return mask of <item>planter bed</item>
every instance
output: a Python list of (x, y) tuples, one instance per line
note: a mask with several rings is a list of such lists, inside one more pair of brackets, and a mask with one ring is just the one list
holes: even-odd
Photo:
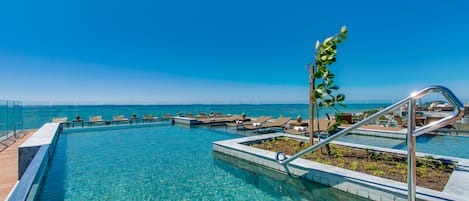
[[(310, 160), (325, 164), (386, 178), (407, 183), (407, 156), (399, 154), (383, 152), (374, 150), (350, 147), (340, 145), (330, 144), (329, 148), (323, 147), (302, 157), (304, 159)], [(417, 185), (436, 190), (442, 191), (455, 167), (455, 165), (452, 161), (435, 159), (430, 156), (422, 158), (418, 158), (417, 163)], [(257, 142), (253, 142), (247, 145), (254, 147), (275, 152), (282, 151), (289, 155), (293, 155), (301, 151), (310, 146), (309, 142), (296, 139), (292, 139), (287, 137), (277, 137)]]

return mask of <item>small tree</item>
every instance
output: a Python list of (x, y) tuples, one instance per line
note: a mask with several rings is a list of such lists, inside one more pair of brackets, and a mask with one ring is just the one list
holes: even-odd
[[(333, 108), (338, 112), (337, 105), (344, 107), (345, 94), (338, 94), (336, 96), (334, 92), (340, 88), (336, 85), (335, 85), (333, 80), (335, 76), (329, 69), (328, 66), (332, 64), (336, 61), (337, 45), (345, 41), (347, 33), (346, 27), (343, 26), (337, 35), (326, 38), (322, 43), (318, 40), (315, 47), (315, 60), (314, 65), (311, 63), (307, 65), (310, 67), (310, 121), (309, 123), (310, 143), (314, 144), (313, 138), (314, 130), (314, 115), (318, 120), (317, 127), (319, 132), (319, 108)], [(334, 124), (328, 123), (328, 130), (335, 130), (340, 123), (337, 120)], [(318, 83), (316, 86), (316, 79)]]

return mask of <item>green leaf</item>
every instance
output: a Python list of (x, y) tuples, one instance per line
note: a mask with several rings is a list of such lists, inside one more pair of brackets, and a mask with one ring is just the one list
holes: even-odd
[(321, 98), (321, 93), (315, 92), (314, 95), (315, 95), (314, 98), (317, 99)]
[(314, 74), (314, 78), (321, 78), (322, 76), (322, 72), (320, 71), (316, 71)]
[(337, 86), (331, 86), (330, 89), (333, 90), (338, 90), (340, 88)]
[(320, 45), (320, 41), (318, 40), (317, 40), (315, 45), (315, 49), (318, 49)]
[(326, 44), (330, 42), (333, 38), (334, 37), (329, 37), (325, 39), (323, 43), (324, 44)]
[(340, 102), (344, 101), (345, 99), (345, 95), (343, 94), (338, 94), (337, 97), (337, 101)]
[(342, 34), (343, 33), (347, 33), (347, 31), (346, 26), (342, 26), (341, 29)]

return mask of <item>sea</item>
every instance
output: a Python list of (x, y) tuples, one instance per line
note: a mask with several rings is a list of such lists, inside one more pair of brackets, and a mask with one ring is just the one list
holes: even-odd
[[(41, 127), (44, 123), (49, 122), (55, 117), (68, 117), (69, 121), (76, 118), (77, 114), (81, 119), (88, 120), (90, 116), (102, 115), (103, 119), (108, 120), (112, 120), (113, 115), (123, 115), (129, 118), (134, 114), (140, 117), (146, 114), (152, 114), (153, 116), (160, 117), (164, 114), (170, 114), (174, 116), (180, 114), (184, 115), (188, 113), (196, 115), (201, 112), (207, 114), (218, 112), (225, 114), (240, 114), (245, 113), (248, 117), (269, 116), (276, 118), (281, 116), (296, 119), (299, 114), (304, 120), (309, 118), (308, 112), (309, 104), (261, 104), (257, 105), (251, 104), (223, 105), (219, 104), (215, 105), (200, 105), (196, 104), (194, 105), (25, 105), (23, 108), (23, 129), (31, 129)], [(365, 104), (353, 103), (355, 104), (347, 104), (345, 108), (341, 108), (337, 111), (332, 109), (327, 109), (320, 110), (319, 117), (326, 117), (326, 114), (333, 115), (339, 112), (348, 112), (357, 113), (372, 109), (376, 109), (383, 108), (390, 105), (377, 103)]]

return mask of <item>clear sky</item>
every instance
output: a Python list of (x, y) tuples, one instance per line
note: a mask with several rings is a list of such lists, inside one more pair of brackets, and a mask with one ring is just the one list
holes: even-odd
[(158, 104), (185, 103), (306, 103), (308, 99), (308, 73), (304, 66), (313, 60), (314, 43), (340, 31), (341, 25), (347, 25), (349, 33), (347, 41), (339, 47), (338, 60), (330, 69), (337, 75), (336, 82), (350, 101), (387, 101), (400, 99), (419, 89), (432, 84), (447, 86), (466, 102), (469, 98), (469, 1), (460, 0), (448, 1), (310, 1), (251, 1), (241, 0), (231, 1), (209, 0), (202, 1), (114, 0), (102, 1), (86, 0), (28, 1), (19, 0), (0, 2), (0, 99), (18, 99), (28, 101), (48, 101), (112, 103), (154, 103)]

